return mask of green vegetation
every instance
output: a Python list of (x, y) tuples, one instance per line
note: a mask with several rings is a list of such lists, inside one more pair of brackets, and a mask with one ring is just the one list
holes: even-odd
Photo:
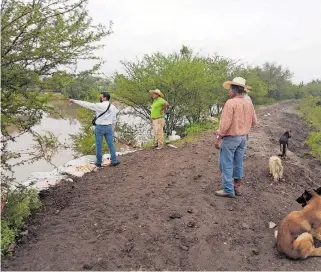
[[(74, 150), (80, 154), (84, 155), (88, 155), (95, 154), (95, 140), (94, 129), (91, 122), (94, 117), (94, 112), (84, 108), (80, 108), (78, 111), (78, 120), (81, 122), (82, 126), (79, 132), (70, 136), (71, 138)], [(121, 124), (116, 123), (115, 130), (117, 134), (117, 139), (123, 143), (132, 143), (135, 137), (135, 130), (131, 127), (125, 124), (119, 125)], [(106, 153), (108, 151), (108, 147), (105, 140), (103, 142), (103, 149)], [(96, 93), (96, 97), (94, 100), (98, 100), (99, 93)], [(112, 99), (110, 103), (114, 103)]]
[[(81, 131), (77, 133), (78, 134), (70, 135), (73, 144), (74, 150), (83, 155), (95, 154), (95, 137), (94, 132), (91, 121), (94, 117), (94, 112), (84, 108), (80, 108), (78, 111), (78, 118), (82, 125)], [(103, 150), (109, 150), (105, 141), (103, 141)]]
[[(24, 188), (13, 189), (10, 185), (14, 178), (10, 174), (12, 167), (20, 164), (29, 163), (43, 158), (50, 160), (54, 148), (58, 146), (56, 137), (49, 133), (41, 135), (34, 132), (32, 127), (40, 122), (45, 111), (51, 113), (55, 111), (49, 104), (51, 96), (43, 93), (49, 90), (54, 91), (72, 85), (71, 92), (78, 89), (71, 84), (76, 84), (75, 79), (83, 78), (97, 71), (102, 61), (93, 51), (103, 47), (100, 40), (111, 34), (111, 29), (101, 25), (94, 25), (86, 7), (88, 0), (48, 0), (44, 1), (36, 0), (7, 0), (1, 2), (1, 135), (1, 173), (2, 177), (1, 184), (1, 202), (5, 195), (7, 203), (2, 213), (1, 244), (2, 254), (6, 252), (9, 246), (23, 225), (24, 219), (28, 216), (40, 205), (35, 192)], [(39, 145), (32, 150), (22, 155), (29, 158), (23, 161), (21, 153), (8, 150), (8, 143), (15, 141), (17, 137), (25, 133), (32, 134)], [(92, 60), (96, 63), (94, 67), (77, 75), (69, 72), (76, 71), (77, 63), (80, 59)], [(19, 131), (16, 136), (10, 135), (9, 126), (15, 126)], [(11, 158), (21, 159), (16, 164), (8, 163)]]
[(148, 90), (157, 88), (164, 92), (167, 100), (170, 105), (166, 113), (166, 121), (165, 130), (168, 135), (174, 130), (180, 130), (184, 119), (190, 124), (199, 123), (205, 115), (213, 115), (212, 106), (217, 105), (218, 111), (214, 114), (219, 114), (222, 107), (228, 98), (228, 94), (222, 87), (223, 82), (236, 76), (242, 76), (247, 79), (247, 84), (252, 87), (250, 95), (255, 106), (271, 104), (281, 100), (301, 98), (315, 90), (309, 85), (296, 85), (291, 82), (292, 73), (288, 69), (274, 63), (265, 63), (261, 67), (257, 66), (253, 67), (244, 65), (229, 59), (216, 55), (212, 57), (203, 57), (198, 54), (194, 54), (188, 47), (183, 46), (180, 51), (169, 54), (156, 53), (144, 56), (141, 60), (133, 62), (127, 61), (123, 62), (125, 73), (116, 73), (113, 79), (112, 89), (115, 93), (118, 99), (135, 110), (136, 114), (145, 119), (149, 119), (151, 99)]
[(184, 134), (189, 135), (197, 134), (205, 131), (212, 130), (217, 130), (218, 128), (218, 122), (211, 121), (207, 120), (197, 123), (186, 126), (184, 130)]
[[(86, 9), (87, 0), (59, 0), (37, 1), (8, 0), (1, 3), (1, 85), (2, 89), (1, 96), (1, 123), (2, 143), (1, 152), (2, 170), (10, 171), (13, 166), (7, 163), (10, 158), (19, 158), (21, 154), (7, 151), (8, 142), (16, 140), (8, 131), (9, 124), (14, 125), (19, 129), (20, 134), (29, 133), (34, 134), (31, 127), (40, 122), (44, 112), (52, 112), (53, 108), (48, 106), (49, 98), (45, 95), (39, 95), (42, 90), (54, 90), (70, 83), (74, 77), (82, 77), (97, 70), (102, 60), (93, 52), (103, 46), (100, 41), (111, 33), (111, 29), (101, 25), (94, 25)], [(98, 62), (91, 70), (83, 72), (79, 75), (74, 75), (67, 72), (75, 70), (78, 59), (86, 59)], [(44, 154), (33, 154), (31, 160), (42, 158)], [(3, 176), (3, 180), (10, 180), (9, 176)]]
[[(302, 113), (305, 119), (314, 131), (310, 133), (306, 141), (306, 145), (307, 143), (311, 148), (311, 154), (321, 161), (321, 105), (317, 105), (317, 103), (321, 101), (321, 95), (316, 97), (310, 96), (306, 98), (300, 103), (299, 108), (299, 109)], [(319, 90), (318, 94), (321, 94), (321, 83), (319, 86)]]
[(28, 189), (23, 187), (20, 187), (15, 190), (8, 191), (6, 194), (6, 199), (7, 203), (2, 211), (1, 216), (1, 255), (8, 253), (10, 245), (15, 241), (15, 239), (19, 234), (24, 224), (25, 219), (29, 216), (41, 206), (41, 204), (36, 190), (32, 189)]
[(226, 78), (229, 62), (230, 61), (221, 57), (203, 58), (193, 54), (190, 50), (183, 47), (180, 53), (174, 53), (167, 55), (159, 53), (144, 56), (143, 60), (136, 62), (122, 62), (127, 72), (128, 73), (124, 74), (115, 73), (113, 90), (118, 99), (127, 105), (131, 106), (139, 116), (147, 120), (150, 118), (150, 106), (152, 101), (148, 90), (157, 88), (164, 92), (167, 100), (170, 105), (166, 112), (166, 121), (165, 130), (168, 135), (181, 125), (184, 119), (187, 119), (189, 123), (195, 123), (200, 121), (204, 115), (208, 115), (213, 104), (222, 103), (226, 98), (227, 92), (221, 92), (217, 95), (219, 87)]

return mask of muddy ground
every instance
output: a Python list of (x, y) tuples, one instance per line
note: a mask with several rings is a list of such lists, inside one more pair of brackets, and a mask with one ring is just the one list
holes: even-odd
[[(42, 194), (43, 206), (42, 210), (30, 220), (27, 233), (16, 247), (12, 259), (2, 260), (2, 269), (9, 270), (321, 270), (321, 258), (311, 258), (301, 261), (292, 261), (279, 254), (274, 246), (274, 229), (268, 229), (269, 220), (278, 224), (283, 217), (300, 206), (295, 200), (306, 189), (321, 185), (321, 165), (308, 154), (308, 149), (303, 143), (309, 130), (295, 111), (295, 102), (284, 102), (257, 110), (259, 125), (251, 132), (248, 154), (245, 164), (245, 176), (242, 196), (235, 199), (224, 199), (214, 196), (214, 191), (221, 188), (220, 176), (217, 165), (217, 151), (214, 147), (214, 136), (209, 132), (197, 143), (187, 145), (179, 149), (149, 150), (140, 151), (120, 158), (122, 163), (118, 168), (105, 168), (97, 172), (88, 174), (72, 183), (66, 182)], [(293, 135), (289, 147), (288, 157), (284, 162), (284, 182), (273, 182), (268, 175), (268, 156), (279, 154), (278, 137), (287, 128), (291, 128)]]

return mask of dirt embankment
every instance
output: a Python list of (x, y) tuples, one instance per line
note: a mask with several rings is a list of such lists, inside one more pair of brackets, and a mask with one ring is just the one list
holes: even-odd
[[(217, 165), (217, 152), (214, 147), (214, 136), (208, 133), (197, 143), (187, 145), (181, 149), (145, 150), (122, 157), (122, 164), (116, 168), (106, 168), (69, 183), (64, 183), (43, 194), (43, 209), (31, 219), (28, 228), (28, 233), (17, 246), (13, 258), (3, 261), (1, 269), (12, 270), (221, 270), (319, 270), (321, 266), (321, 258), (312, 258), (302, 261), (292, 261), (277, 253), (274, 243), (274, 230), (268, 228), (268, 221), (278, 223), (289, 212), (300, 207), (295, 200), (306, 188), (320, 186), (321, 165), (308, 155), (308, 149), (303, 143), (309, 130), (294, 110), (296, 102), (285, 102), (258, 109), (259, 125), (250, 133), (250, 144), (245, 164), (244, 195), (235, 199), (222, 199), (214, 196), (214, 191), (221, 187), (220, 176)], [(284, 161), (284, 182), (273, 182), (268, 175), (268, 157), (279, 153), (278, 138), (286, 128), (291, 128), (293, 136), (289, 145), (288, 159)]]

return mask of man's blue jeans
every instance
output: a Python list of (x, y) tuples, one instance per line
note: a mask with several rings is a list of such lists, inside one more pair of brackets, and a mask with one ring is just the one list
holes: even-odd
[(220, 151), (219, 156), (219, 168), (222, 174), (222, 179), (223, 189), (225, 193), (232, 194), (234, 195), (234, 179), (243, 179), (243, 159), (246, 148), (247, 141), (246, 139), (246, 135), (242, 136), (227, 136), (222, 139)]
[(105, 137), (110, 152), (111, 158), (111, 160), (113, 164), (117, 162), (116, 153), (116, 152), (113, 141), (113, 130), (112, 125), (96, 125), (95, 128), (96, 151), (96, 163), (98, 164), (102, 164), (102, 151), (103, 137)]

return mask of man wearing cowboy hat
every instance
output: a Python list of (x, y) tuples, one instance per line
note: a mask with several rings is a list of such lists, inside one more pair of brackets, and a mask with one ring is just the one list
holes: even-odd
[(164, 112), (165, 110), (168, 106), (169, 105), (167, 101), (163, 99), (164, 95), (160, 90), (156, 89), (155, 90), (151, 90), (149, 91), (153, 99), (153, 102), (151, 106), (151, 116), (155, 138), (155, 143), (154, 145), (158, 150), (163, 148), (164, 146), (164, 134), (163, 130), (165, 125)]
[(223, 189), (215, 192), (215, 195), (222, 197), (235, 197), (235, 195), (241, 195), (240, 189), (241, 181), (243, 177), (243, 160), (247, 142), (246, 137), (250, 130), (250, 128), (256, 124), (257, 120), (253, 104), (247, 99), (245, 99), (244, 94), (250, 87), (245, 85), (246, 81), (245, 78), (237, 77), (230, 81), (223, 82), (223, 87), (230, 92), (229, 93), (230, 99), (225, 103), (222, 114), (217, 137), (216, 136), (215, 148), (220, 149), (219, 158), (219, 168), (222, 174), (222, 181)]

